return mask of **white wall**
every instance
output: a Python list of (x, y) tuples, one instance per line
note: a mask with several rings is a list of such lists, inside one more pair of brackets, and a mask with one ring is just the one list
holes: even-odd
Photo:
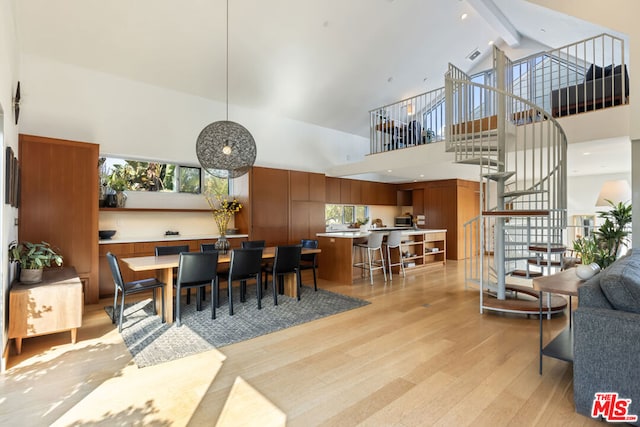
[(2, 148), (2, 157), (0, 163), (0, 186), (1, 190), (0, 213), (0, 220), (2, 231), (0, 239), (0, 275), (2, 282), (0, 289), (0, 355), (4, 355), (7, 343), (7, 323), (8, 291), (10, 282), (12, 278), (10, 273), (7, 251), (9, 243), (17, 238), (17, 227), (13, 224), (17, 216), (17, 210), (4, 203), (5, 189), (5, 164), (4, 155), (6, 147), (12, 147), (16, 156), (18, 155), (18, 133), (12, 110), (12, 99), (18, 80), (18, 62), (14, 15), (14, 0), (0, 0), (0, 140)]
[[(211, 122), (225, 119), (225, 104), (121, 78), (103, 73), (51, 61), (41, 57), (22, 54), (21, 63), (25, 102), (22, 133), (99, 143), (103, 154), (172, 161), (196, 165), (195, 142), (200, 131)], [(254, 136), (257, 146), (256, 165), (316, 172), (323, 172), (329, 167), (363, 158), (369, 148), (369, 139), (276, 116), (266, 112), (230, 105), (228, 118), (245, 126)]]

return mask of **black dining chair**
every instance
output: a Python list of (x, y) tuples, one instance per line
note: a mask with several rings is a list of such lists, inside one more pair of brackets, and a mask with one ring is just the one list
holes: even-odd
[(262, 286), (262, 258), (263, 248), (242, 248), (240, 249), (234, 249), (231, 253), (229, 271), (227, 278), (229, 309), (229, 314), (233, 316), (233, 310), (232, 283), (235, 281), (240, 281), (240, 298), (241, 302), (245, 302), (246, 284), (247, 280), (256, 279), (257, 307), (261, 310)]
[[(316, 275), (317, 261), (317, 253), (310, 254), (301, 254), (300, 270), (307, 270), (311, 269), (313, 271), (314, 291), (317, 291), (317, 279)], [(320, 246), (318, 240), (314, 239), (302, 239), (301, 242), (302, 248), (312, 249), (316, 249)]]
[[(241, 241), (241, 248), (260, 248), (264, 249), (266, 246), (266, 240), (251, 240), (249, 241)], [(264, 274), (264, 279), (263, 281), (266, 290), (268, 283), (268, 275), (272, 269), (272, 262), (268, 261), (262, 261), (262, 271)]]
[[(183, 252), (189, 252), (189, 245), (173, 245), (171, 246), (155, 246), (155, 256), (171, 255), (175, 255), (179, 254)], [(174, 284), (177, 279), (177, 268), (173, 268), (173, 278)], [(191, 293), (189, 288), (187, 291), (187, 296), (186, 303), (190, 304)]]
[(154, 278), (144, 279), (125, 283), (123, 280), (117, 257), (109, 251), (106, 255), (111, 272), (113, 277), (115, 288), (113, 309), (111, 319), (115, 324), (115, 315), (117, 308), (118, 293), (121, 292), (121, 299), (118, 331), (122, 332), (123, 317), (125, 298), (127, 295), (151, 290), (153, 295), (153, 305), (155, 314), (157, 314), (156, 305), (156, 289), (160, 289), (162, 305), (161, 304), (162, 316), (162, 323), (165, 323), (165, 317), (164, 290), (165, 284)]
[(300, 300), (301, 286), (300, 261), (302, 246), (300, 245), (288, 245), (284, 246), (276, 246), (275, 257), (273, 264), (272, 279), (274, 305), (278, 305), (277, 298), (277, 294), (284, 291), (284, 275), (293, 273), (296, 275), (297, 299)]
[[(202, 252), (213, 251), (217, 251), (215, 247), (215, 243), (202, 243), (200, 246), (200, 251)], [(228, 274), (228, 265), (224, 265), (221, 267), (218, 263), (218, 271), (217, 273), (219, 278), (226, 278)], [(220, 296), (219, 285), (216, 294), (218, 299), (218, 303), (217, 307), (219, 307), (219, 302)]]
[(176, 315), (176, 325), (181, 327), (181, 319), (180, 300), (181, 290), (195, 288), (197, 289), (196, 299), (197, 303), (196, 310), (201, 312), (202, 306), (200, 295), (206, 291), (206, 286), (211, 285), (212, 293), (212, 318), (215, 318), (215, 307), (217, 303), (218, 279), (217, 275), (218, 251), (208, 251), (206, 252), (186, 252), (180, 253), (178, 272), (178, 277), (175, 285), (176, 291), (175, 311)]

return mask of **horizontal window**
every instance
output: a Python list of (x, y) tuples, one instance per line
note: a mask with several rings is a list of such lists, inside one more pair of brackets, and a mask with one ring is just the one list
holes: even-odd
[(325, 207), (325, 220), (326, 226), (342, 224), (343, 225), (359, 226), (368, 222), (369, 218), (369, 210), (368, 206), (360, 205), (348, 205), (326, 204)]

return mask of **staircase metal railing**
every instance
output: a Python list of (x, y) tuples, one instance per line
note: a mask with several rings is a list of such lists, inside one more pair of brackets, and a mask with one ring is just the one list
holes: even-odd
[(370, 154), (377, 153), (440, 141), (444, 139), (444, 87), (433, 90), (390, 104), (369, 111), (370, 119)]
[[(447, 112), (446, 149), (455, 152), (456, 162), (480, 165), (481, 217), (466, 224), (465, 235), (470, 235), (478, 243), (468, 249), (468, 277), (480, 283), (481, 293), (489, 286), (495, 288), (499, 299), (505, 298), (505, 276), (516, 268), (528, 269), (528, 259), (532, 245), (547, 245), (550, 256), (552, 247), (562, 244), (563, 232), (566, 225), (566, 158), (567, 140), (562, 128), (554, 118), (540, 107), (509, 92), (510, 87), (508, 71), (512, 66), (497, 49), (496, 84), (508, 88), (506, 90), (474, 82), (463, 72), (451, 64), (445, 78), (445, 88)], [(477, 97), (488, 101), (495, 107), (491, 109), (477, 108)], [(489, 283), (489, 273), (495, 274), (497, 283)], [(470, 272), (480, 272), (475, 278)], [(489, 241), (493, 246), (492, 251), (488, 249)]]

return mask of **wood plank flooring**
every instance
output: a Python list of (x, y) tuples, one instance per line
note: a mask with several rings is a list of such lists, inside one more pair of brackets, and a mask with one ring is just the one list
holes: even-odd
[[(405, 279), (396, 275), (386, 284), (378, 277), (372, 287), (367, 280), (345, 286), (319, 280), (319, 287), (372, 301), (368, 306), (236, 344), (156, 366), (138, 369), (102, 307), (113, 302), (105, 299), (98, 305), (85, 307), (84, 320), (76, 345), (70, 344), (68, 333), (24, 339), (22, 355), (11, 354), (7, 371), (0, 380), (0, 425), (59, 426), (106, 425), (203, 426), (396, 426), (597, 425), (595, 421), (574, 413), (571, 364), (545, 357), (543, 376), (538, 375), (538, 319), (519, 315), (479, 314), (479, 299), (477, 289), (464, 290), (462, 262), (449, 261), (444, 268), (409, 273)], [(565, 327), (568, 318), (561, 314), (545, 321), (545, 341)]]

